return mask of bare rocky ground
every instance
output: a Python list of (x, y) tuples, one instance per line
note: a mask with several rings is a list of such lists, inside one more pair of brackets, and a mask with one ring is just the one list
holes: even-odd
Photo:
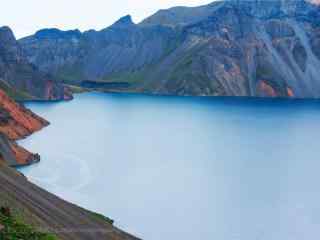
[(26, 223), (37, 227), (39, 230), (56, 234), (59, 239), (66, 240), (98, 240), (102, 239), (115, 240), (132, 240), (137, 238), (118, 229), (107, 221), (86, 210), (65, 201), (51, 194), (31, 183), (22, 175), (15, 170), (10, 168), (4, 163), (0, 163), (0, 205), (5, 206), (9, 206), (14, 214), (20, 218)]

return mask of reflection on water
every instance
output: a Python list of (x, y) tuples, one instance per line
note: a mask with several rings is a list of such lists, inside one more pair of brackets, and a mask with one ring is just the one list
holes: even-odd
[(51, 103), (28, 103), (27, 106), (50, 121), (51, 126), (19, 143), (25, 147), (42, 155), (41, 163), (21, 170), (31, 180), (50, 191), (66, 199), (89, 209), (100, 212), (116, 220), (116, 225), (145, 239), (154, 240), (192, 240), (196, 239), (207, 240), (217, 239), (222, 240), (257, 240), (312, 239), (316, 236), (320, 236), (320, 191), (318, 190), (320, 161), (319, 162), (320, 102), (314, 101), (299, 101), (205, 98), (159, 97), (135, 95), (88, 93), (79, 95), (71, 102)]

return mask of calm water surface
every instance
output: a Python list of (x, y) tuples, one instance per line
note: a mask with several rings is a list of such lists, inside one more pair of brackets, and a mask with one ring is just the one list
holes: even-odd
[(290, 240), (313, 239), (320, 234), (320, 101), (295, 101), (232, 99), (157, 97), (136, 95), (87, 93), (79, 95), (71, 102), (49, 103), (27, 103), (28, 107), (51, 122), (49, 127), (20, 142), (25, 147), (42, 155), (41, 163), (21, 170), (30, 180), (65, 199), (115, 219), (116, 225), (146, 240), (234, 240)]

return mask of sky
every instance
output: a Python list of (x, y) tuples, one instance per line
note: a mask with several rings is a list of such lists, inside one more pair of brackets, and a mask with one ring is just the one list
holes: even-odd
[(151, 15), (160, 9), (164, 9), (175, 6), (197, 6), (207, 4), (215, 0), (7, 0), (1, 5), (0, 26), (9, 26), (14, 32), (17, 38), (19, 38), (33, 34), (38, 30), (44, 28), (58, 28), (63, 30), (78, 29), (82, 31), (93, 29), (100, 30), (110, 25), (123, 16), (130, 14), (136, 23)]

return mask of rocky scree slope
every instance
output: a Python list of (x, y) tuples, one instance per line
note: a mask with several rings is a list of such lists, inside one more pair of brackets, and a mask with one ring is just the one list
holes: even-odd
[(19, 43), (16, 40), (10, 28), (6, 27), (1, 27), (0, 30), (0, 88), (6, 91), (13, 98), (21, 100), (52, 100), (71, 99), (72, 97), (68, 90), (61, 84), (47, 73), (43, 73), (38, 70), (37, 67), (31, 64), (24, 55)]
[(6, 165), (0, 162), (0, 206), (10, 206), (13, 215), (17, 216), (25, 223), (33, 226), (41, 231), (45, 232), (52, 233), (62, 240), (136, 240), (138, 239), (116, 228), (109, 222), (93, 213), (66, 202), (59, 198), (45, 191), (31, 183), (23, 176)]
[(162, 62), (156, 68), (150, 76), (154, 81), (142, 89), (163, 93), (174, 93), (184, 95), (253, 96), (268, 97), (283, 97), (318, 98), (320, 94), (319, 68), (320, 58), (318, 53), (319, 43), (319, 7), (304, 0), (292, 1), (283, 0), (279, 1), (233, 1), (220, 2), (215, 11), (207, 18), (195, 23), (185, 26), (182, 31), (182, 44)]
[(57, 29), (42, 30), (32, 36), (20, 40), (23, 51), (31, 62), (42, 70), (57, 76), (68, 82), (88, 80), (94, 81), (129, 82), (131, 86), (126, 90), (159, 94), (214, 96), (244, 96), (318, 98), (320, 94), (320, 51), (320, 8), (317, 2), (306, 0), (226, 0), (195, 8), (179, 7), (160, 11), (139, 24), (134, 24), (128, 15), (113, 25), (100, 31), (93, 30), (82, 33), (75, 31), (64, 32)]

